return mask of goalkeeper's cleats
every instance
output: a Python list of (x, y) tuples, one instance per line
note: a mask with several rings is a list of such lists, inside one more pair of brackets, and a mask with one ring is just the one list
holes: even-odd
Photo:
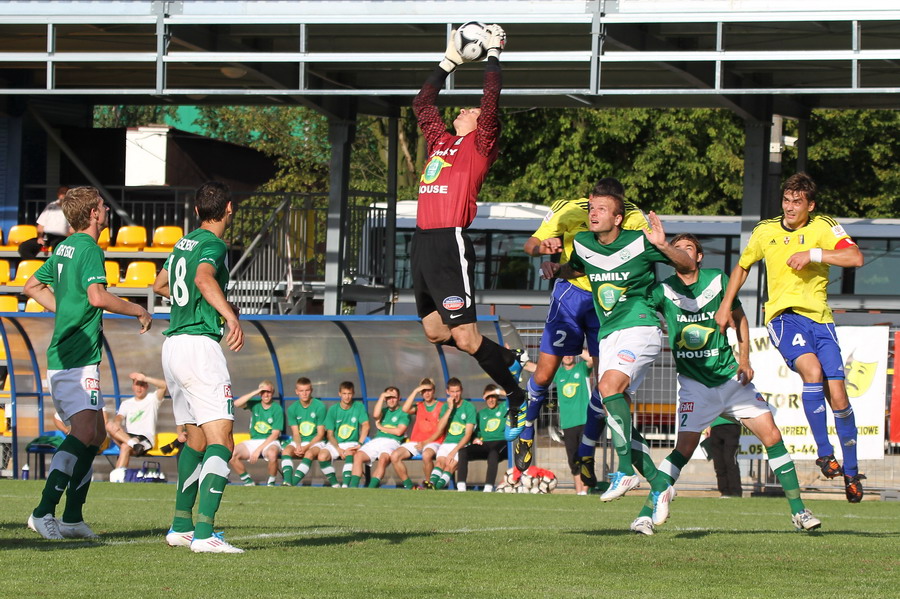
[(515, 361), (509, 367), (510, 372), (511, 372), (517, 381), (520, 377), (525, 365), (531, 360), (526, 350), (522, 349), (515, 349), (511, 350), (514, 354)]
[(859, 503), (862, 499), (864, 494), (863, 491), (863, 487), (861, 480), (866, 478), (863, 474), (858, 474), (852, 477), (844, 475), (846, 499), (851, 503)]
[(524, 403), (516, 409), (509, 407), (509, 402), (507, 399), (507, 405), (508, 409), (507, 416), (507, 420), (504, 432), (504, 437), (506, 441), (511, 442), (516, 440), (521, 434), (524, 428), (526, 415), (527, 405)]
[(830, 479), (835, 478), (843, 474), (843, 470), (833, 454), (827, 456), (823, 456), (816, 459), (816, 465), (821, 469), (822, 473), (825, 477)]

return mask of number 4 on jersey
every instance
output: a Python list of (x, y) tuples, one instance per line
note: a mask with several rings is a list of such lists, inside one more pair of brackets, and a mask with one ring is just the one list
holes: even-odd
[(797, 333), (793, 338), (792, 343), (793, 346), (799, 346), (803, 347), (806, 345), (806, 341), (802, 335), (801, 333)]

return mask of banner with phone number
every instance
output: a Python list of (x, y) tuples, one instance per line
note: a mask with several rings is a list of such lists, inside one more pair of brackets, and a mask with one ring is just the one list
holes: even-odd
[[(840, 326), (836, 328), (845, 370), (847, 391), (855, 416), (858, 433), (858, 459), (884, 459), (884, 445), (885, 401), (889, 338), (889, 326), (852, 327)], [(785, 446), (795, 460), (814, 460), (817, 456), (817, 449), (802, 406), (802, 382), (799, 376), (788, 368), (780, 354), (771, 341), (765, 328), (750, 328), (750, 361), (755, 374), (753, 382), (758, 392), (772, 407), (776, 423), (784, 439)], [(763, 445), (745, 427), (742, 432), (738, 459), (757, 459), (765, 456)], [(833, 414), (830, 407), (827, 411), (829, 437), (834, 447), (836, 456), (841, 459), (841, 447), (835, 431)], [(730, 342), (736, 343), (733, 330), (728, 330)]]

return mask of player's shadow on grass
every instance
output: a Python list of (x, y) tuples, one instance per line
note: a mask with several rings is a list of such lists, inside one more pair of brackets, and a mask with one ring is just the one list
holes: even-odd
[(833, 537), (843, 536), (855, 538), (900, 539), (900, 532), (863, 532), (852, 530), (834, 530), (822, 529), (806, 532), (789, 529), (767, 530), (737, 530), (713, 529), (711, 530), (696, 530), (676, 531), (675, 535), (669, 538), (691, 540), (702, 539), (709, 536), (718, 534), (731, 536), (742, 535), (769, 535), (792, 534), (814, 537)]
[(98, 540), (83, 539), (53, 540), (42, 539), (34, 532), (26, 529), (26, 525), (15, 522), (2, 522), (0, 526), (0, 530), (21, 531), (25, 533), (25, 538), (6, 538), (0, 539), (0, 551), (29, 549), (44, 550), (65, 550), (97, 547), (98, 548), (110, 543), (117, 544), (120, 539), (130, 542), (144, 538), (157, 539), (164, 543), (165, 529), (144, 529), (125, 531), (117, 531), (113, 534), (104, 532), (101, 528), (96, 530), (100, 537)]

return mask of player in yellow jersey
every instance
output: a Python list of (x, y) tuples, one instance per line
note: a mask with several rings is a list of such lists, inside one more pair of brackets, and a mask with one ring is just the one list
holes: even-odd
[[(556, 279), (545, 326), (542, 336), (537, 368), (527, 385), (528, 401), (524, 426), (515, 443), (514, 454), (516, 467), (524, 471), (533, 461), (534, 424), (547, 397), (547, 391), (565, 355), (580, 355), (586, 340), (589, 353), (597, 364), (599, 321), (593, 303), (590, 283), (586, 275), (572, 280)], [(524, 251), (532, 256), (561, 254), (561, 263), (568, 262), (573, 249), (573, 240), (576, 234), (588, 230), (588, 197), (575, 200), (560, 200), (552, 205), (542, 224), (524, 246)], [(597, 484), (593, 466), (594, 448), (606, 422), (600, 398), (594, 388), (588, 411), (589, 418), (585, 426), (579, 462), (586, 484), (592, 487)], [(635, 204), (626, 201), (623, 228), (637, 230), (649, 228), (647, 218)], [(612, 194), (624, 196), (624, 186), (614, 178), (602, 178), (593, 188), (590, 195), (596, 197)]]
[[(828, 270), (831, 265), (843, 267), (861, 267), (864, 261), (862, 253), (852, 239), (834, 219), (814, 212), (816, 205), (816, 184), (806, 173), (796, 173), (783, 185), (782, 216), (759, 221), (731, 276), (722, 303), (715, 317), (721, 331), (734, 324), (729, 309), (755, 262), (766, 260), (768, 299), (765, 305), (765, 319), (770, 337), (789, 367), (800, 375), (803, 382), (803, 406), (818, 449), (817, 464), (828, 479), (844, 475), (846, 498), (852, 503), (860, 502), (863, 494), (856, 453), (857, 428), (844, 383), (845, 377), (831, 310), (827, 303)], [(836, 460), (828, 437), (823, 380), (827, 380), (829, 402), (835, 417), (835, 427), (843, 451), (844, 463), (843, 470)]]

